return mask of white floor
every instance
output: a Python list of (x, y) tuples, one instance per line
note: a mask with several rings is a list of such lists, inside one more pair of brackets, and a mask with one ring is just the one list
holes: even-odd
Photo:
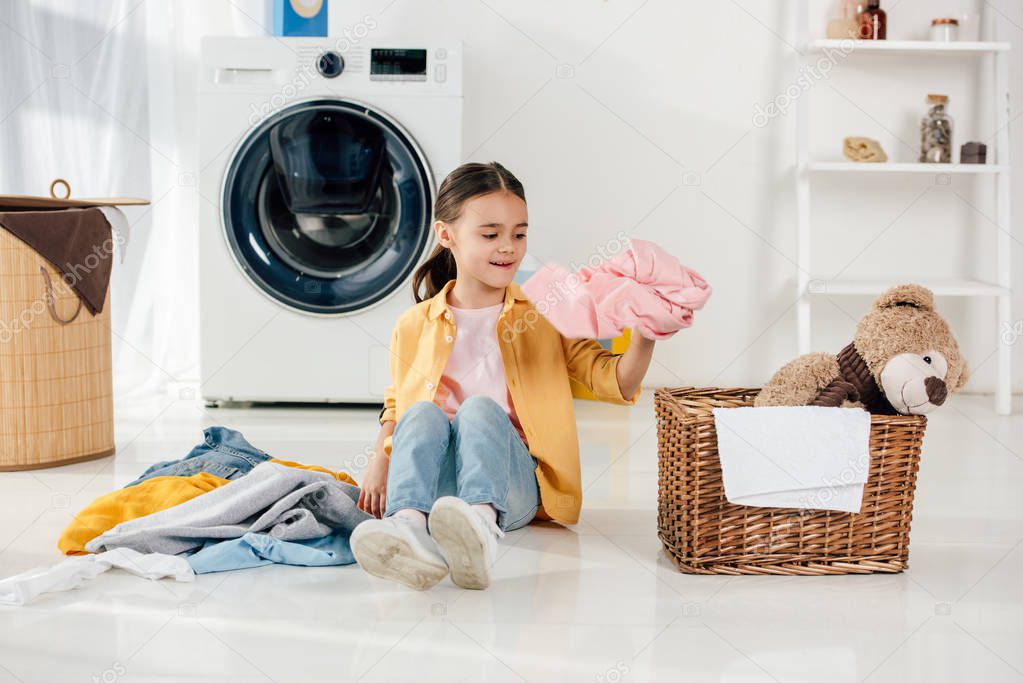
[[(1023, 679), (1023, 418), (996, 418), (990, 397), (959, 397), (930, 419), (913, 523), (910, 570), (900, 575), (828, 577), (699, 577), (680, 574), (662, 553), (656, 534), (656, 438), (651, 393), (632, 408), (578, 401), (585, 493), (582, 522), (573, 528), (537, 524), (509, 534), (489, 591), (463, 591), (447, 581), (422, 594), (367, 576), (355, 565), (337, 568), (267, 567), (198, 577), (194, 583), (152, 582), (111, 571), (77, 591), (47, 596), (22, 608), (0, 608), (0, 681), (394, 681), (731, 681), (1013, 681)], [(184, 455), (209, 423), (237, 427), (256, 445), (275, 455), (359, 473), (375, 433), (377, 409), (207, 409), (185, 395), (117, 406), (117, 457), (34, 473), (0, 473), (0, 577), (59, 560), (55, 540), (75, 512), (97, 496), (132, 480), (148, 463)]]

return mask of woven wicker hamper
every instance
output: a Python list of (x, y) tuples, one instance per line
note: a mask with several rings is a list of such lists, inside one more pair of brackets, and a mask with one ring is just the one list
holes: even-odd
[(740, 506), (728, 502), (724, 494), (712, 408), (750, 406), (759, 389), (659, 388), (655, 392), (659, 458), (658, 535), (666, 552), (682, 572), (698, 574), (733, 574), (819, 575), (902, 571), (908, 567), (909, 534), (922, 439), (927, 420), (922, 416), (871, 416), (870, 467), (860, 513), (818, 510)]
[(52, 290), (53, 311), (60, 320), (71, 319), (80, 305), (76, 293), (65, 285), (56, 270), (36, 252), (4, 229), (0, 229), (0, 471), (23, 470), (66, 464), (111, 455), (114, 451), (109, 290), (101, 313), (93, 316), (84, 307), (73, 321), (63, 325), (55, 319), (47, 305), (47, 290)]

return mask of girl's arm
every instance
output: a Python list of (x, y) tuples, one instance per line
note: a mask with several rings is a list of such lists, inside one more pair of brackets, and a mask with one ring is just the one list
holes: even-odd
[(404, 313), (395, 325), (391, 335), (390, 350), (390, 371), (392, 382), (384, 391), (383, 407), (378, 417), (381, 427), (373, 448), (373, 455), (364, 473), (358, 505), (360, 509), (379, 518), (383, 516), (386, 506), (386, 490), (389, 462), (389, 457), (385, 450), (385, 441), (393, 435), (396, 425), (396, 386), (394, 382), (401, 368), (398, 362), (402, 350), (399, 346), (399, 328), (405, 316)]
[(392, 419), (384, 421), (381, 425), (381, 429), (374, 445), (374, 452), (375, 456), (379, 456), (386, 460), (389, 459), (385, 452), (384, 443), (387, 437), (393, 435), (396, 425), (396, 421)]
[[(638, 399), (640, 383), (650, 359), (650, 351), (643, 352), (630, 343), (630, 349), (624, 354), (615, 354), (605, 348), (596, 339), (574, 338), (565, 338), (562, 334), (561, 339), (568, 374), (570, 379), (575, 381), (590, 391), (597, 400), (619, 405), (634, 405)], [(628, 358), (636, 367), (629, 372), (620, 374), (620, 370), (628, 370), (628, 365), (623, 368), (617, 367)], [(633, 379), (631, 393), (623, 393), (624, 379)], [(633, 339), (638, 339), (640, 335), (633, 335)]]
[(631, 396), (639, 389), (651, 362), (655, 341), (648, 339), (637, 333), (630, 334), (629, 346), (617, 365), (617, 380), (623, 396)]
[(363, 475), (358, 507), (364, 511), (379, 518), (383, 516), (386, 506), (386, 487), (388, 472), (389, 460), (384, 451), (384, 442), (387, 437), (393, 435), (397, 423), (393, 420), (385, 420), (381, 425), (373, 450), (373, 455)]

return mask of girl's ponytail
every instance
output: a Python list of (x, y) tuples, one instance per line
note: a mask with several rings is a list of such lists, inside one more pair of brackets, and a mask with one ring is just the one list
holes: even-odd
[[(484, 163), (469, 163), (463, 164), (450, 173), (441, 184), (434, 207), (434, 220), (453, 224), (460, 216), (465, 202), (476, 197), (499, 191), (509, 191), (525, 201), (524, 189), (520, 181), (498, 162)], [(417, 303), (435, 296), (449, 280), (456, 278), (457, 272), (455, 260), (449, 249), (438, 244), (428, 258), (416, 270), (412, 278), (413, 294)], [(421, 295), (419, 290), (425, 286), (425, 290)]]
[[(449, 280), (455, 279), (457, 274), (455, 261), (451, 252), (448, 248), (438, 244), (426, 261), (422, 263), (413, 275), (413, 294), (417, 303), (435, 296)], [(424, 296), (419, 295), (420, 287), (425, 284), (426, 292)]]

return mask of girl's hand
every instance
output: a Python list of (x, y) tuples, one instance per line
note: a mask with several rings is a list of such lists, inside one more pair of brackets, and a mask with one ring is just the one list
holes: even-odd
[(388, 473), (389, 461), (386, 455), (378, 449), (370, 461), (364, 474), (358, 505), (360, 509), (378, 518), (382, 517), (386, 508), (386, 489)]

